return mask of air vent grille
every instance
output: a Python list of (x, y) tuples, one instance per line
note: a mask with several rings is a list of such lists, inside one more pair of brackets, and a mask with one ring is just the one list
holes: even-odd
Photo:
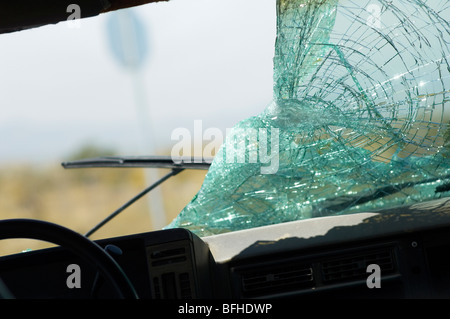
[(284, 265), (282, 263), (274, 267), (267, 267), (254, 270), (249, 269), (242, 272), (241, 276), (242, 292), (245, 297), (255, 297), (271, 293), (283, 292), (303, 288), (312, 287), (314, 283), (312, 266), (309, 264), (301, 264), (297, 263)]
[(158, 299), (188, 299), (195, 298), (195, 280), (192, 262), (192, 257), (189, 248), (189, 242), (179, 241), (167, 244), (157, 245), (147, 247), (147, 252), (150, 276), (152, 277), (152, 282), (153, 298)]
[(348, 285), (361, 287), (362, 281), (366, 281), (369, 275), (367, 271), (369, 265), (374, 264), (379, 265), (381, 272), (381, 277), (389, 276), (390, 280), (398, 276), (397, 262), (395, 256), (395, 245), (388, 244), (381, 246), (371, 246), (334, 250), (328, 252), (323, 251), (314, 255), (298, 253), (292, 252), (290, 257), (269, 255), (265, 261), (253, 261), (249, 264), (232, 267), (232, 273), (235, 280), (235, 295), (244, 298), (253, 298), (277, 296), (286, 296), (313, 293), (317, 294), (334, 288), (338, 285)]
[(185, 254), (185, 249), (184, 247), (180, 247), (178, 248), (177, 248), (166, 250), (161, 251), (161, 250), (154, 251), (150, 253), (151, 264), (153, 267), (164, 266), (171, 264), (183, 262), (185, 262), (187, 258)]
[(393, 273), (395, 270), (395, 263), (392, 250), (390, 249), (384, 249), (382, 250), (367, 252), (362, 252), (325, 261), (321, 263), (322, 277), (324, 283), (338, 282), (361, 279), (367, 279), (367, 267), (371, 264), (376, 264), (381, 267), (381, 275)]

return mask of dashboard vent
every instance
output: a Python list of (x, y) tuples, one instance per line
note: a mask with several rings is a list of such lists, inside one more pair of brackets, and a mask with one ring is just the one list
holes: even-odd
[(324, 283), (331, 283), (363, 279), (367, 279), (367, 267), (371, 264), (376, 264), (380, 266), (381, 272), (382, 275), (394, 273), (395, 269), (395, 263), (393, 253), (391, 249), (386, 249), (368, 252), (363, 252), (353, 253), (352, 255), (342, 256), (329, 260), (321, 262), (322, 279)]
[(186, 260), (185, 249), (184, 247), (178, 247), (180, 248), (176, 248), (167, 250), (159, 251), (161, 250), (153, 251), (150, 256), (151, 260), (151, 264), (153, 267), (164, 266), (170, 264), (178, 263), (187, 261)]
[(165, 273), (160, 276), (155, 276), (153, 279), (153, 283), (154, 299), (192, 299), (191, 281), (187, 272), (178, 274), (178, 276), (174, 271), (169, 273)]
[(304, 254), (293, 252), (291, 257), (280, 258), (273, 256), (267, 256), (267, 260), (260, 262), (253, 261), (248, 264), (232, 267), (231, 271), (235, 286), (234, 292), (238, 298), (253, 298), (285, 296), (296, 296), (310, 294), (320, 295), (334, 289), (338, 285), (342, 284), (360, 288), (362, 281), (365, 282), (370, 274), (366, 271), (369, 265), (376, 264), (380, 266), (381, 277), (398, 274), (394, 245), (377, 246), (369, 246), (328, 252), (324, 251), (313, 254)]
[(157, 245), (148, 247), (147, 252), (149, 267), (149, 271), (152, 278), (152, 283), (153, 297), (156, 299), (190, 299), (194, 297), (192, 259), (189, 253), (189, 247), (187, 242), (175, 242), (164, 245)]
[(311, 264), (297, 263), (285, 263), (281, 260), (278, 265), (264, 267), (262, 268), (240, 270), (241, 275), (240, 278), (243, 297), (256, 297), (270, 294), (279, 293), (296, 290), (303, 288), (309, 288), (314, 285), (313, 272)]

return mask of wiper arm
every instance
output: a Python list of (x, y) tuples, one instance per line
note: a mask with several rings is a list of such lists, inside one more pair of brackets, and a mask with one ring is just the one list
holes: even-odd
[(197, 169), (208, 170), (213, 159), (192, 157), (184, 157), (174, 158), (170, 156), (107, 156), (105, 157), (99, 157), (74, 161), (64, 162), (63, 161), (62, 166), (67, 169), (78, 168), (100, 168), (104, 167), (119, 168), (160, 168), (183, 169)]
[(76, 168), (99, 168), (103, 167), (122, 168), (169, 168), (171, 171), (127, 202), (107, 217), (85, 234), (86, 238), (90, 236), (108, 222), (149, 192), (167, 180), (171, 177), (176, 175), (186, 169), (200, 169), (205, 170), (209, 169), (210, 164), (212, 160), (189, 157), (182, 157), (175, 159), (169, 156), (147, 156), (145, 157), (140, 156), (136, 157), (101, 157), (67, 162), (63, 162), (62, 166), (67, 169)]
[(134, 203), (135, 202), (155, 188), (171, 177), (176, 175), (182, 171), (184, 169), (173, 169), (172, 171), (151, 185), (127, 202), (118, 209), (108, 216), (89, 231), (85, 234), (86, 238), (90, 236), (108, 222)]

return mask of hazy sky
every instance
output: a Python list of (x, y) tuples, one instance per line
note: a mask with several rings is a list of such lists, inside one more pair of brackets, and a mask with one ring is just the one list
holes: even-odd
[[(272, 64), (275, 36), (275, 0), (171, 0), (170, 2), (151, 4), (132, 9), (144, 26), (150, 52), (140, 73), (136, 75), (123, 68), (115, 58), (109, 45), (107, 23), (113, 13), (82, 20), (79, 28), (70, 28), (67, 22), (25, 31), (0, 35), (0, 162), (30, 159), (41, 161), (63, 161), (67, 155), (81, 145), (90, 142), (114, 147), (126, 155), (142, 154), (142, 133), (139, 129), (141, 115), (136, 105), (145, 105), (152, 118), (145, 122), (152, 128), (155, 141), (148, 141), (160, 151), (174, 144), (171, 140), (171, 132), (178, 127), (193, 128), (195, 120), (202, 120), (204, 129), (214, 127), (224, 131), (239, 121), (262, 111), (272, 98)], [(141, 96), (137, 101), (133, 86), (137, 83), (142, 85)]]

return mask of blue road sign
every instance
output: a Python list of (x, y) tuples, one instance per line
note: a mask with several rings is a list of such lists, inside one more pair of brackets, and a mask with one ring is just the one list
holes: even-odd
[(145, 61), (145, 59), (148, 54), (148, 41), (145, 27), (133, 10), (129, 9), (121, 10), (109, 14), (107, 25), (109, 44), (114, 56), (121, 65), (127, 68), (139, 68)]

